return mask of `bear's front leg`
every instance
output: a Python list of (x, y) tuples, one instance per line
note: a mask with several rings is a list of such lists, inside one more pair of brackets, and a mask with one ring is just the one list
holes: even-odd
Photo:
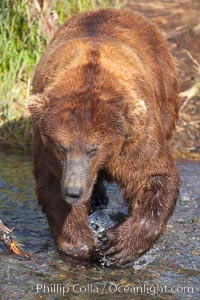
[(78, 206), (72, 206), (65, 211), (65, 215), (60, 212), (60, 216), (63, 216), (57, 224), (53, 222), (49, 222), (54, 238), (59, 249), (66, 253), (69, 256), (78, 258), (83, 259), (90, 259), (94, 249), (94, 242), (92, 234), (88, 226), (88, 205), (82, 205)]
[(83, 205), (72, 206), (63, 200), (61, 194), (59, 182), (51, 178), (43, 176), (43, 184), (38, 183), (42, 181), (37, 180), (38, 184), (36, 190), (39, 202), (42, 206), (44, 212), (46, 213), (51, 232), (57, 245), (59, 249), (66, 253), (68, 255), (72, 257), (83, 259), (90, 259), (94, 246), (94, 241), (92, 233), (88, 226), (88, 219), (89, 203), (81, 204)]
[[(173, 171), (168, 173), (154, 173), (140, 180), (136, 180), (143, 177), (136, 176), (131, 183), (126, 186), (124, 190), (126, 200), (129, 205), (129, 214), (124, 222), (115, 228), (109, 229), (105, 232), (105, 244), (103, 247), (103, 255), (111, 262), (121, 264), (129, 263), (138, 258), (153, 246), (153, 245), (165, 228), (168, 220), (174, 209), (179, 193), (179, 178), (175, 166)], [(146, 173), (144, 169), (142, 173)]]

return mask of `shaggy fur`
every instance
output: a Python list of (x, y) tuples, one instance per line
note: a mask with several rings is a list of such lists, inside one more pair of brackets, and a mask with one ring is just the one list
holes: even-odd
[(121, 264), (134, 260), (150, 249), (165, 228), (166, 224), (174, 209), (179, 192), (179, 178), (175, 164), (172, 158), (169, 142), (178, 112), (178, 90), (172, 61), (165, 42), (154, 26), (141, 16), (129, 11), (119, 11), (112, 9), (104, 9), (96, 11), (78, 14), (62, 25), (45, 51), (36, 69), (33, 82), (33, 95), (28, 101), (28, 106), (33, 118), (34, 128), (34, 173), (37, 185), (36, 189), (38, 200), (47, 216), (51, 231), (59, 248), (69, 255), (84, 259), (91, 258), (95, 248), (93, 236), (87, 224), (90, 206), (90, 202), (95, 203), (95, 195), (100, 194), (102, 199), (106, 199), (103, 183), (103, 179), (116, 181), (122, 191), (129, 210), (128, 217), (120, 225), (105, 232), (106, 244), (101, 249), (103, 254), (113, 262)]

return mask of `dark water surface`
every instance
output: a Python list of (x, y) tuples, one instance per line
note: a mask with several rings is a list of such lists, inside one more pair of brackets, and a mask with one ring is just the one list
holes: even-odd
[[(0, 153), (0, 218), (9, 227), (15, 227), (15, 236), (24, 246), (25, 250), (33, 256), (34, 260), (25, 260), (9, 254), (2, 244), (0, 244), (0, 299), (112, 299), (134, 299), (138, 300), (147, 299), (200, 299), (199, 241), (200, 209), (199, 205), (200, 197), (200, 163), (188, 161), (180, 162), (178, 164), (182, 180), (181, 198), (163, 236), (152, 250), (131, 266), (125, 267), (101, 267), (93, 265), (83, 265), (66, 261), (65, 257), (58, 252), (51, 237), (45, 216), (41, 211), (35, 199), (34, 190), (34, 181), (32, 175), (31, 158), (21, 155)], [(120, 197), (116, 187), (112, 185), (107, 187), (112, 201), (110, 205), (118, 206)]]

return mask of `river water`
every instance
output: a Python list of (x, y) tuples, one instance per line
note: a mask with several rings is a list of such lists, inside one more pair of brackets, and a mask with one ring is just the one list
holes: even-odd
[[(0, 244), (0, 299), (30, 299), (133, 299), (137, 300), (148, 299), (175, 299), (179, 300), (190, 299), (200, 299), (199, 239), (200, 211), (200, 163), (193, 161), (181, 161), (177, 163), (181, 176), (182, 182), (181, 195), (173, 216), (169, 221), (166, 231), (154, 248), (136, 262), (128, 266), (122, 267), (108, 267), (91, 264), (83, 264), (79, 262), (69, 262), (65, 256), (58, 252), (49, 231), (45, 215), (41, 211), (34, 194), (34, 180), (32, 174), (31, 158), (27, 155), (0, 152), (0, 219), (10, 228), (14, 226), (16, 239), (22, 243), (24, 249), (33, 256), (31, 260), (20, 258), (8, 253), (3, 244)], [(108, 190), (111, 200), (109, 206), (119, 207), (120, 195), (115, 185), (109, 185)]]

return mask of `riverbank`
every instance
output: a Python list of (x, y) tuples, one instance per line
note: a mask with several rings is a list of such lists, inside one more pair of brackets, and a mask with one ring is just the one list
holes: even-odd
[(176, 130), (173, 136), (172, 144), (174, 155), (177, 157), (185, 157), (200, 160), (200, 50), (200, 18), (199, 20), (200, 2), (197, 0), (176, 0), (172, 1), (164, 0), (130, 0), (127, 7), (144, 15), (154, 23), (159, 29), (168, 42), (170, 50), (174, 58), (177, 70), (177, 75), (180, 91), (180, 105), (179, 120), (176, 126)]

